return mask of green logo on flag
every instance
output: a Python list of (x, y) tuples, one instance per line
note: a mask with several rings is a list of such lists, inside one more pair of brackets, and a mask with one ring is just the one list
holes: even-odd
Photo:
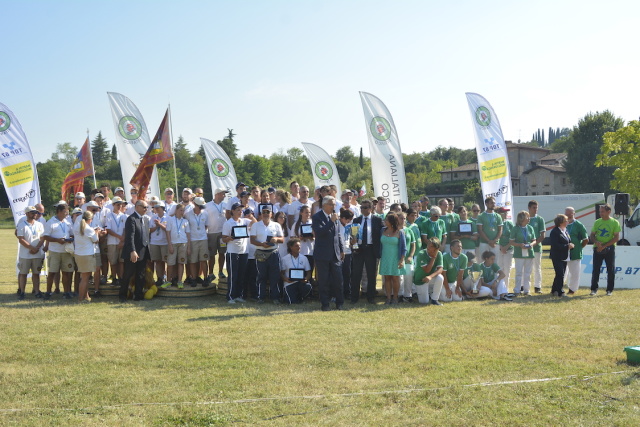
[(476, 116), (476, 120), (479, 125), (484, 127), (488, 127), (490, 125), (491, 121), (491, 114), (489, 110), (485, 107), (483, 106), (479, 106), (481, 107), (478, 107), (475, 114)]
[(125, 139), (130, 140), (135, 140), (140, 138), (142, 131), (142, 127), (139, 121), (135, 117), (131, 116), (125, 116), (120, 119), (118, 127), (120, 133)]
[(0, 132), (4, 132), (5, 131), (10, 127), (11, 123), (11, 121), (9, 117), (5, 112), (1, 111), (0, 112)]
[(229, 167), (227, 163), (223, 160), (219, 158), (217, 158), (212, 161), (211, 166), (212, 172), (218, 177), (222, 178), (226, 177), (229, 173)]
[(330, 164), (324, 161), (321, 161), (316, 164), (315, 169), (315, 173), (318, 178), (324, 180), (329, 180), (332, 178), (333, 174), (333, 169)]
[(371, 120), (370, 127), (370, 132), (374, 138), (381, 141), (385, 141), (389, 139), (391, 135), (391, 126), (389, 122), (385, 118), (381, 117), (375, 117)]

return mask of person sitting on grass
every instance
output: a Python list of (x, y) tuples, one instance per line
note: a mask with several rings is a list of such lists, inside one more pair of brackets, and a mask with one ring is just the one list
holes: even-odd
[(496, 255), (491, 251), (485, 251), (482, 255), (484, 262), (480, 264), (482, 275), (479, 285), (481, 289), (485, 288), (491, 291), (490, 296), (494, 299), (508, 301), (512, 301), (512, 298), (509, 297), (506, 285), (504, 281), (505, 274), (495, 262)]

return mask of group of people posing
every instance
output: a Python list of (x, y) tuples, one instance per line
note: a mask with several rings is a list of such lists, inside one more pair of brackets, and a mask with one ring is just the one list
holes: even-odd
[[(246, 186), (241, 182), (236, 185), (237, 196), (227, 200), (227, 188), (213, 189), (213, 200), (206, 202), (202, 188), (183, 190), (179, 201), (174, 201), (174, 189), (166, 188), (163, 200), (155, 196), (139, 199), (135, 187), (126, 201), (123, 188), (117, 187), (112, 198), (109, 184), (93, 190), (87, 203), (84, 193), (76, 193), (73, 210), (64, 200), (55, 205), (55, 213), (47, 222), (43, 217), (44, 206), (27, 207), (15, 233), (20, 243), (18, 286), (18, 299), (24, 299), (28, 272), (32, 273), (35, 298), (51, 299), (62, 281), (63, 297), (89, 301), (99, 295), (110, 273), (113, 286), (119, 286), (119, 300), (126, 301), (130, 282), (134, 278), (133, 300), (141, 300), (147, 266), (153, 269), (158, 287), (213, 286), (216, 279), (227, 279), (226, 299), (230, 305), (247, 301), (296, 304), (313, 295), (319, 298), (322, 310), (329, 310), (332, 302), (341, 310), (345, 301), (357, 303), (361, 295), (374, 304), (378, 274), (382, 277), (386, 305), (414, 301), (439, 305), (445, 302), (488, 297), (509, 302), (515, 295), (531, 293), (530, 277), (533, 270), (533, 292), (542, 293), (541, 244), (546, 232), (544, 220), (537, 214), (538, 204), (532, 200), (527, 210), (517, 213), (515, 223), (508, 219), (509, 208), (495, 208), (495, 199), (486, 198), (484, 213), (476, 203), (468, 213), (466, 206), (455, 207), (452, 199), (441, 198), (432, 208), (426, 196), (410, 205), (396, 204), (387, 207), (384, 197), (357, 202), (358, 193), (347, 189), (338, 198), (336, 186), (319, 186), (311, 196), (309, 188), (292, 181), (289, 191)], [(577, 292), (582, 249), (589, 242), (586, 229), (575, 217), (571, 207), (554, 219), (556, 226), (551, 232), (551, 256), (556, 274), (551, 292), (563, 297), (564, 280), (568, 269), (568, 295)], [(607, 241), (604, 232), (592, 233), (600, 258), (594, 256), (594, 263), (606, 261), (608, 271), (614, 271), (614, 250), (619, 224), (607, 215), (607, 205), (601, 215), (612, 233)], [(40, 291), (39, 275), (47, 253), (47, 291)], [(513, 258), (516, 271), (513, 293), (507, 289)], [(592, 286), (592, 295), (597, 291), (597, 278)], [(611, 279), (606, 292), (614, 290)], [(94, 293), (88, 291), (92, 280)], [(72, 291), (73, 274), (77, 278)]]

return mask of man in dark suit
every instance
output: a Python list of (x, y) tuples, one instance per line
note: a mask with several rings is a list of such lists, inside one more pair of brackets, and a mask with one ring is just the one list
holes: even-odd
[(344, 302), (342, 272), (341, 264), (344, 258), (343, 244), (338, 225), (339, 216), (335, 211), (336, 202), (333, 196), (325, 196), (322, 201), (322, 209), (312, 216), (312, 228), (315, 235), (314, 258), (317, 270), (321, 307), (323, 311), (329, 311), (331, 294), (336, 297), (336, 309), (341, 310)]
[(551, 231), (550, 236), (550, 257), (552, 261), (555, 273), (552, 289), (552, 294), (555, 296), (564, 297), (563, 287), (563, 283), (570, 251), (574, 246), (566, 229), (568, 222), (566, 215), (559, 214), (554, 220), (555, 226)]
[(370, 200), (362, 201), (361, 208), (362, 215), (353, 221), (354, 224), (359, 224), (361, 228), (361, 237), (358, 242), (358, 250), (354, 250), (352, 257), (353, 262), (352, 275), (351, 303), (356, 303), (359, 298), (363, 267), (366, 268), (367, 278), (367, 299), (369, 303), (374, 303), (374, 299), (376, 292), (376, 281), (377, 275), (376, 266), (377, 260), (380, 256), (381, 246), (381, 232), (383, 225), (382, 219), (372, 214), (372, 204)]
[(135, 285), (134, 300), (138, 301), (143, 299), (143, 287), (145, 280), (145, 269), (147, 262), (150, 257), (148, 248), (149, 240), (149, 219), (146, 214), (148, 206), (145, 200), (137, 200), (135, 206), (135, 211), (126, 220), (124, 232), (124, 243), (122, 253), (124, 260), (124, 275), (120, 287), (119, 296), (120, 302), (125, 302), (127, 298), (127, 292), (131, 278), (135, 276)]

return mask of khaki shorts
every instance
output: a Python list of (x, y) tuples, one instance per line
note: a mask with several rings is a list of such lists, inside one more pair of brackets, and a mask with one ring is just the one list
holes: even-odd
[(167, 262), (169, 266), (177, 265), (177, 263), (182, 264), (187, 264), (186, 243), (177, 243), (173, 244), (174, 254), (168, 253)]
[(27, 275), (31, 271), (32, 274), (39, 274), (43, 266), (44, 258), (20, 258), (18, 264), (19, 274), (23, 275)]
[(159, 261), (166, 262), (168, 257), (168, 245), (153, 245), (149, 244), (149, 249), (151, 261)]
[(196, 263), (202, 261), (209, 261), (209, 254), (207, 245), (208, 241), (206, 240), (199, 240), (193, 241), (192, 239), (191, 244), (191, 253), (189, 256), (189, 263)]
[(77, 265), (78, 269), (77, 271), (81, 273), (93, 273), (96, 268), (96, 258), (95, 254), (93, 255), (75, 255), (75, 261)]
[(119, 263), (124, 261), (122, 257), (122, 248), (118, 248), (118, 245), (108, 245), (107, 248), (108, 260), (111, 265), (115, 265)]
[(74, 259), (72, 255), (66, 252), (53, 252), (49, 251), (48, 265), (49, 267), (49, 273), (56, 273), (60, 271), (65, 272), (74, 272), (75, 268)]
[(221, 254), (226, 254), (226, 246), (221, 246), (221, 240), (222, 233), (212, 233), (207, 235), (208, 240), (208, 248), (210, 256), (212, 259), (216, 253)]

